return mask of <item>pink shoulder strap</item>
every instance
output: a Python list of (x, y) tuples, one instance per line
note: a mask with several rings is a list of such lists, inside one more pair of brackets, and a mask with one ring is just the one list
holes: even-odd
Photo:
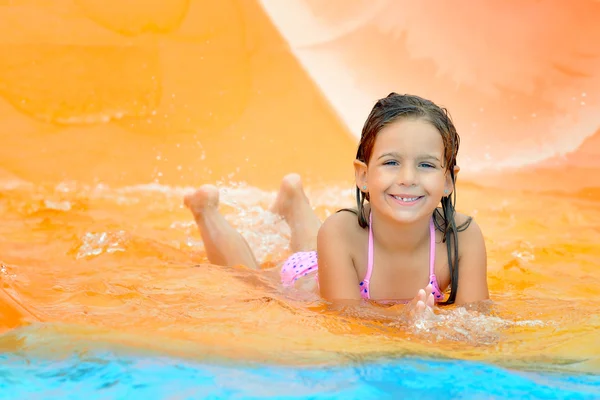
[(368, 253), (368, 260), (367, 271), (364, 279), (365, 285), (369, 288), (370, 277), (371, 277), (373, 267), (374, 247), (373, 243), (372, 220), (372, 215), (370, 212), (369, 217), (369, 230)]
[(430, 276), (435, 276), (435, 228), (433, 219), (433, 215), (430, 221)]
[[(368, 260), (367, 271), (363, 280), (364, 284), (367, 290), (367, 295), (370, 295), (370, 278), (372, 274), (373, 267), (374, 251), (373, 237), (372, 224), (372, 215), (370, 212), (369, 217), (369, 229), (368, 252)], [(433, 219), (433, 215), (429, 223), (430, 230), (430, 264), (429, 268), (432, 279), (435, 279), (435, 228)]]

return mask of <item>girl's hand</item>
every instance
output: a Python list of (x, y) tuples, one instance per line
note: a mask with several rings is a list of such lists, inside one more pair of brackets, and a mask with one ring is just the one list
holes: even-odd
[(409, 317), (414, 320), (424, 318), (430, 318), (434, 316), (433, 309), (435, 302), (433, 294), (433, 287), (429, 283), (425, 289), (420, 289), (416, 297), (407, 305)]

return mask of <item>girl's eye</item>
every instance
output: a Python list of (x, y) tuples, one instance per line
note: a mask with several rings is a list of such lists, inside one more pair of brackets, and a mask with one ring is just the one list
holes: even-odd
[(435, 165), (434, 165), (430, 163), (421, 163), (420, 166), (427, 168), (435, 168)]
[(385, 161), (383, 165), (398, 165), (398, 162), (394, 160), (387, 160), (389, 161)]

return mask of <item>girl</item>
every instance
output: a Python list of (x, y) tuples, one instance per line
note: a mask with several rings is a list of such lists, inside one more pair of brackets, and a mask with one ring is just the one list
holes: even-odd
[[(366, 299), (382, 302), (404, 302), (413, 298), (418, 310), (441, 304), (465, 304), (488, 299), (486, 251), (483, 236), (477, 224), (469, 217), (455, 212), (455, 181), (459, 168), (456, 164), (459, 136), (447, 112), (430, 101), (417, 96), (392, 93), (376, 103), (364, 125), (354, 165), (356, 185), (357, 210), (344, 209), (326, 219), (322, 225), (311, 207), (296, 174), (285, 176), (272, 211), (282, 216), (290, 226), (292, 256), (283, 264), (280, 274), (283, 285), (290, 286), (307, 276), (316, 276), (321, 297), (335, 304), (356, 304)], [(185, 204), (192, 211), (204, 241), (208, 258), (212, 264), (231, 266), (243, 264), (249, 267), (259, 268), (251, 250), (241, 235), (231, 227), (218, 211), (218, 190), (215, 186), (205, 185), (185, 199)], [(444, 301), (444, 290), (450, 288), (448, 297)]]

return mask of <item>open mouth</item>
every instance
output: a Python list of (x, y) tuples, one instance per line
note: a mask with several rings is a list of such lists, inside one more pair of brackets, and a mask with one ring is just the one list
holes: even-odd
[(390, 195), (393, 199), (402, 204), (409, 205), (416, 203), (418, 201), (424, 197), (425, 196), (404, 196), (406, 195), (400, 196), (394, 195)]

